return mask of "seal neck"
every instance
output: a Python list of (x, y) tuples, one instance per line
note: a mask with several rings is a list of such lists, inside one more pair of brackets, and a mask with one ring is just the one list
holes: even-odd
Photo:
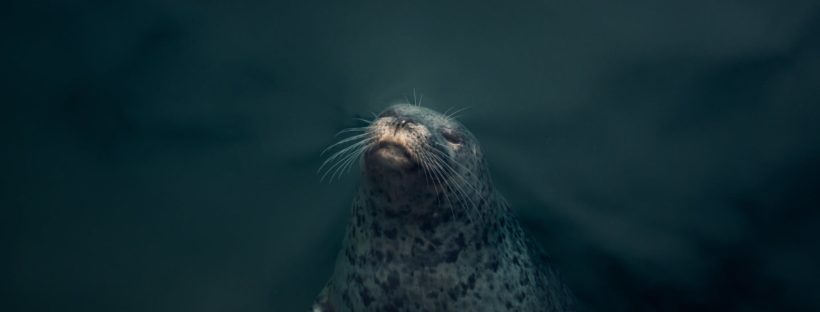
[(464, 196), (456, 197), (441, 193), (439, 189), (424, 187), (404, 190), (388, 189), (382, 188), (369, 183), (362, 183), (354, 202), (351, 213), (351, 225), (358, 227), (393, 228), (399, 229), (403, 232), (418, 235), (433, 235), (436, 229), (454, 228), (471, 232), (478, 231), (489, 223), (495, 222), (507, 214), (507, 207), (500, 202), (494, 193), (486, 194), (470, 194), (469, 198)]
[(445, 204), (434, 201), (424, 202), (430, 205), (422, 208), (415, 207), (417, 211), (431, 211), (427, 214), (411, 213), (397, 213), (389, 207), (385, 207), (378, 195), (373, 196), (363, 187), (355, 198), (344, 242), (345, 254), (341, 261), (351, 266), (380, 266), (387, 262), (405, 263), (415, 267), (424, 266), (434, 266), (441, 263), (453, 263), (457, 261), (478, 261), (482, 254), (486, 253), (485, 249), (495, 249), (510, 244), (506, 241), (514, 237), (507, 232), (512, 227), (506, 226), (514, 222), (507, 209), (496, 196), (488, 196), (479, 209), (486, 211), (482, 219), (469, 216), (464, 209), (456, 208), (451, 209)]

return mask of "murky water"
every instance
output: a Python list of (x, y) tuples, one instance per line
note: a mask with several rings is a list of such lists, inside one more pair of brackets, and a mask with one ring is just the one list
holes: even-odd
[(9, 143), (3, 151), (4, 235), (8, 240), (6, 292), (14, 310), (153, 311), (304, 311), (330, 274), (357, 179), (354, 172), (331, 184), (318, 182), (319, 152), (334, 140), (333, 133), (417, 91), (424, 94), (424, 105), (441, 110), (469, 107), (459, 119), (482, 141), (496, 182), (534, 236), (544, 245), (576, 294), (590, 311), (815, 310), (820, 254), (811, 241), (818, 235), (818, 159), (820, 54), (820, 12), (816, 3), (721, 3), (693, 1), (671, 5), (651, 2), (527, 2), (514, 6), (498, 4), (443, 5), (439, 3), (367, 4), (251, 1), (229, 4), (218, 3), (58, 4), (25, 8), (12, 20), (18, 43), (8, 49), (12, 101), (5, 114)]

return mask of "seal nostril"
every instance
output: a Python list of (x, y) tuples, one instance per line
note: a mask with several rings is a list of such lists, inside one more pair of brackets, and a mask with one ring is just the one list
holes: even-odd
[(409, 118), (405, 117), (401, 117), (397, 119), (396, 124), (397, 127), (406, 127), (410, 125), (415, 124), (415, 121)]

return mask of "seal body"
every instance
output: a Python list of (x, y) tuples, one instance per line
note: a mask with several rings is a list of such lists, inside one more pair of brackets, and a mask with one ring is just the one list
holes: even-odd
[(569, 311), (573, 309), (573, 300), (567, 288), (561, 283), (542, 252), (527, 237), (503, 198), (494, 189), (477, 140), (463, 126), (452, 119), (426, 108), (410, 105), (397, 105), (387, 109), (363, 131), (360, 151), (363, 177), (352, 205), (349, 222), (333, 274), (314, 304), (314, 311)]

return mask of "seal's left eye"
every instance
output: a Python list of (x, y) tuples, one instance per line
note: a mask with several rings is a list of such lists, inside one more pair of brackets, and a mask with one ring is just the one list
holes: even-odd
[(462, 144), (463, 142), (463, 138), (453, 130), (447, 129), (446, 129), (442, 131), (442, 136), (449, 142), (455, 144)]

